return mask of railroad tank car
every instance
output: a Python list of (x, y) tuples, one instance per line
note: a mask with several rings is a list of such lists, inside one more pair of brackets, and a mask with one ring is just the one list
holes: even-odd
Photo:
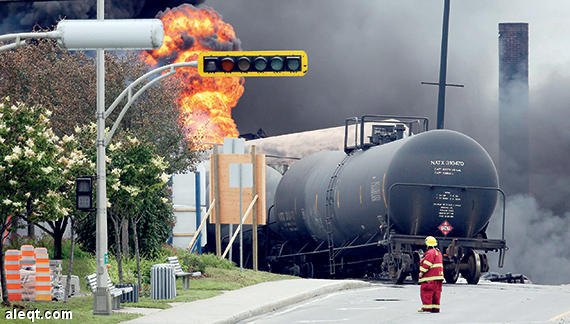
[[(315, 275), (317, 267), (325, 268), (332, 276), (354, 265), (361, 270), (368, 266), (377, 267), (397, 282), (402, 282), (409, 275), (416, 279), (425, 236), (432, 235), (438, 238), (440, 248), (445, 252), (444, 269), (446, 281), (455, 283), (460, 273), (471, 283), (478, 283), (481, 272), (488, 271), (486, 251), (500, 251), (499, 266), (502, 265), (506, 245), (504, 238), (493, 240), (487, 239), (485, 230), (497, 204), (499, 190), (497, 171), (488, 153), (472, 138), (453, 130), (432, 130), (413, 135), (410, 127), (425, 120), (406, 116), (400, 121), (375, 124), (366, 142), (364, 132), (367, 123), (383, 120), (383, 116), (365, 116), (355, 121), (355, 127), (360, 127), (360, 145), (356, 137), (354, 146), (348, 146), (345, 137), (345, 151), (325, 151), (310, 155), (293, 164), (280, 181), (275, 194), (274, 211), (268, 216), (274, 242), (268, 256), (275, 269), (286, 269), (291, 273), (309, 276)], [(346, 134), (351, 119), (347, 119)]]

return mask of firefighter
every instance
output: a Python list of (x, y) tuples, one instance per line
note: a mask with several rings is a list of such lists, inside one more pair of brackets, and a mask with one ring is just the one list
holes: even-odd
[(438, 313), (440, 310), (440, 299), (442, 288), (442, 283), (444, 279), (443, 274), (442, 254), (437, 247), (437, 240), (432, 236), (428, 236), (425, 240), (427, 250), (420, 263), (419, 282), (421, 284), (420, 293), (423, 306), (417, 311), (422, 312), (427, 312)]

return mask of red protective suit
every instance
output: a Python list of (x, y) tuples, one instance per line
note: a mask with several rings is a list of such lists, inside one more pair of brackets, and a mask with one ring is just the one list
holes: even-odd
[(425, 254), (420, 263), (419, 283), (421, 284), (420, 294), (423, 305), (421, 311), (436, 312), (440, 312), (440, 298), (442, 289), (443, 275), (442, 253), (436, 247), (430, 247)]

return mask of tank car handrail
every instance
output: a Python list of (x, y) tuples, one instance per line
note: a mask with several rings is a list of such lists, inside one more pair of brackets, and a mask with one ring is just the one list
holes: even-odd
[[(350, 117), (352, 118), (347, 118), (345, 121), (345, 126), (344, 147), (344, 152), (348, 154), (351, 150), (359, 148), (358, 147), (358, 128), (359, 118), (357, 117)], [(354, 121), (355, 129), (355, 142), (354, 146), (348, 147), (348, 131), (349, 123), (350, 121)]]
[[(433, 188), (435, 187), (446, 188), (465, 189), (489, 190), (498, 191), (502, 196), (503, 207), (502, 210), (502, 235), (501, 240), (505, 242), (505, 234), (506, 202), (506, 196), (504, 192), (501, 188), (497, 187), (470, 186), (462, 185), (446, 185), (436, 184), (414, 183), (408, 183), (396, 182), (389, 187), (387, 199), (388, 204), (387, 213), (387, 221), (388, 229), (390, 229), (390, 221), (391, 217), (390, 213), (391, 195), (392, 190), (397, 186), (407, 186), (426, 187)], [(504, 261), (504, 254), (502, 248), (499, 253), (498, 267), (502, 268)]]
[[(363, 115), (360, 120), (361, 122), (361, 131), (360, 129), (361, 134), (360, 143), (361, 141), (360, 147), (364, 149), (364, 125), (366, 121), (366, 118), (383, 119), (397, 119), (401, 122), (408, 125), (409, 129), (408, 134), (410, 137), (412, 129), (411, 125), (415, 122), (423, 121), (425, 128), (422, 130), (420, 130), (420, 133), (429, 129), (429, 119), (425, 117), (406, 116), (384, 115)], [(371, 120), (374, 121), (382, 121), (380, 120)], [(408, 121), (401, 121), (406, 120)]]
[[(418, 132), (420, 133), (429, 130), (429, 119), (425, 117), (408, 116), (386, 115), (377, 115), (370, 114), (359, 117), (352, 117), (345, 119), (344, 150), (347, 154), (356, 149), (365, 149), (364, 140), (364, 125), (368, 117), (368, 121), (384, 121), (386, 119), (397, 119), (401, 123), (408, 125), (408, 136), (412, 136), (412, 124), (417, 123), (421, 126), (423, 123), (423, 128)], [(355, 133), (354, 146), (348, 146), (348, 132), (349, 122), (354, 122), (355, 128)], [(359, 133), (358, 126), (360, 123), (360, 144), (359, 146), (358, 133)]]

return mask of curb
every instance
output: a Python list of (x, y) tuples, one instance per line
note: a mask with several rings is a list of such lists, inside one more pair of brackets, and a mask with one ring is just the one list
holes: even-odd
[(339, 291), (360, 288), (372, 286), (372, 284), (368, 282), (352, 280), (354, 281), (341, 281), (322, 287), (291, 297), (261, 306), (255, 309), (236, 314), (225, 319), (213, 322), (212, 324), (231, 324), (256, 316), (274, 311), (278, 309), (310, 299), (319, 296)]

